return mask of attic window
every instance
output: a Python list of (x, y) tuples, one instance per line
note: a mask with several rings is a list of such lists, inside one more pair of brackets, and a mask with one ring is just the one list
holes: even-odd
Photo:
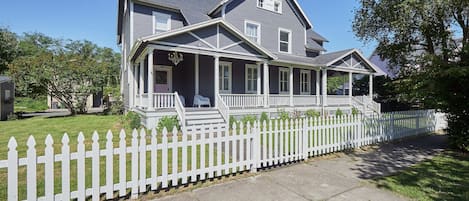
[(153, 33), (156, 34), (162, 33), (167, 31), (171, 30), (171, 17), (170, 15), (158, 12), (153, 12)]
[(282, 13), (282, 1), (280, 0), (257, 0), (257, 7), (267, 10), (277, 13)]

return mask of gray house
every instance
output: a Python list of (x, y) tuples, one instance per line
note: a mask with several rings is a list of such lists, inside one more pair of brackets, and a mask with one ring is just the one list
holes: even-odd
[(4, 76), (0, 76), (0, 121), (4, 121), (7, 120), (8, 116), (14, 112), (14, 91), (15, 87), (13, 81), (8, 77)]
[[(192, 125), (209, 123), (226, 122), (231, 115), (238, 116), (266, 112), (273, 115), (281, 109), (287, 111), (303, 111), (314, 109), (327, 114), (338, 109), (349, 111), (354, 107), (365, 113), (379, 112), (379, 104), (372, 101), (371, 96), (356, 97), (352, 96), (353, 74), (361, 74), (372, 77), (381, 71), (366, 59), (357, 49), (351, 49), (328, 53), (323, 46), (327, 39), (314, 31), (312, 24), (296, 0), (119, 0), (117, 38), (123, 54), (121, 87), (127, 109), (141, 114), (145, 126), (152, 128), (162, 116), (177, 115), (183, 125)], [(345, 95), (327, 95), (327, 77), (338, 72), (349, 75), (349, 89)], [(372, 94), (372, 79), (370, 79), (370, 94)]]

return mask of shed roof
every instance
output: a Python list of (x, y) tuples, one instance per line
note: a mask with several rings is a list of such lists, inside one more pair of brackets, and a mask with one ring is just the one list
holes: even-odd
[(5, 76), (0, 76), (0, 83), (12, 81), (13, 80), (9, 77)]

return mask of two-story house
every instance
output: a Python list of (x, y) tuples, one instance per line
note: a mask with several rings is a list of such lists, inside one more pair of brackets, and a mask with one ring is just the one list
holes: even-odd
[[(372, 96), (352, 97), (353, 74), (361, 74), (372, 77), (380, 71), (355, 48), (326, 54), (323, 45), (328, 40), (314, 31), (312, 24), (296, 0), (119, 0), (117, 40), (122, 50), (122, 91), (127, 109), (141, 114), (145, 126), (152, 128), (162, 116), (177, 115), (183, 126), (208, 123), (227, 122), (230, 115), (260, 114), (262, 112), (275, 113), (282, 109), (287, 111), (315, 109), (326, 114), (339, 108), (349, 112), (353, 106), (363, 112), (379, 112), (379, 105), (371, 100)], [(327, 77), (337, 73), (349, 76), (347, 94), (339, 96), (327, 94)], [(370, 94), (372, 94), (372, 79), (370, 79)]]

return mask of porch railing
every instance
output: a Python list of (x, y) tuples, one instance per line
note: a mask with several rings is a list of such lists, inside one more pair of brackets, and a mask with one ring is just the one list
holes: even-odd
[(180, 100), (178, 92), (175, 92), (174, 94), (175, 104), (175, 108), (179, 118), (182, 128), (185, 128), (186, 124), (185, 117), (185, 108), (181, 100)]
[(153, 107), (158, 109), (169, 108), (174, 108), (175, 106), (175, 94), (173, 93), (154, 93), (153, 96), (154, 100)]
[(286, 106), (290, 105), (290, 96), (288, 95), (277, 95), (271, 94), (269, 97), (269, 105), (272, 106)]
[(264, 106), (264, 102), (263, 95), (251, 94), (220, 94), (221, 98), (228, 107), (244, 108), (255, 107), (260, 107)]
[(220, 94), (216, 97), (217, 101), (216, 99), (217, 104), (217, 108), (222, 116), (225, 120), (225, 122), (229, 122), (229, 107), (224, 101)]
[(349, 96), (339, 95), (328, 95), (327, 98), (328, 105), (350, 105), (350, 98)]
[(308, 106), (317, 105), (317, 96), (315, 95), (295, 95), (293, 98), (293, 102), (295, 106)]

